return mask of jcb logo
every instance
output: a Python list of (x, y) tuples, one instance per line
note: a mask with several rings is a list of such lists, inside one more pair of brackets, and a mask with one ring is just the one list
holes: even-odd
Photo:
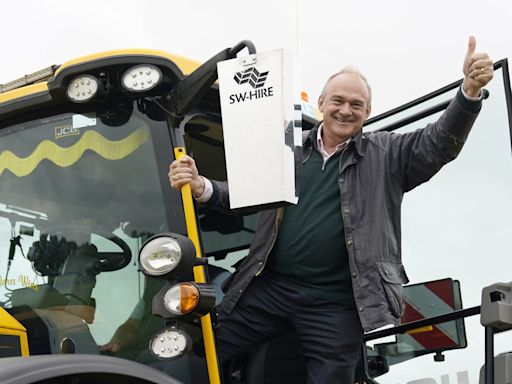
[(74, 135), (78, 135), (81, 133), (80, 132), (79, 128), (75, 128), (69, 125), (65, 126), (55, 127), (55, 139)]

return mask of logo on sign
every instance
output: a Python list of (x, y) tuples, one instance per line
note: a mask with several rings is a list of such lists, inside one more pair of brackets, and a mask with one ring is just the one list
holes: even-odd
[(263, 87), (269, 72), (269, 71), (264, 72), (260, 73), (254, 66), (243, 71), (235, 73), (234, 80), (239, 84), (243, 84), (248, 83), (255, 89)]
[(74, 127), (70, 125), (65, 125), (67, 126), (63, 126), (55, 127), (55, 139), (61, 138), (74, 135), (78, 135), (81, 133), (80, 132), (79, 128), (74, 128)]
[(254, 90), (229, 95), (229, 104), (249, 101), (274, 96), (274, 90), (272, 86), (264, 88), (265, 83), (268, 77), (269, 71), (263, 72), (260, 73), (255, 67), (251, 67), (242, 71), (235, 73), (234, 79), (236, 83), (241, 85), (248, 83)]

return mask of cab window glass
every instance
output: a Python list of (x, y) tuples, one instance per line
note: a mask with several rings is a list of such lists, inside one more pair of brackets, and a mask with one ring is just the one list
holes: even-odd
[[(503, 69), (497, 69), (493, 80), (488, 86), (489, 98), (484, 100), (482, 109), (463, 149), (458, 158), (447, 165), (428, 182), (408, 193), (404, 197), (402, 212), (403, 258), (411, 283), (417, 283), (449, 277), (460, 281), (463, 308), (480, 305), (482, 288), (500, 281), (510, 281), (509, 237), (512, 232), (512, 173), (511, 130), (508, 119), (510, 106), (507, 102), (503, 82)], [(478, 382), (480, 368), (484, 362), (484, 330), (479, 321), (479, 315), (465, 319), (467, 348), (445, 352), (445, 362), (435, 362), (432, 353), (390, 366), (390, 372), (375, 379), (379, 382), (392, 384), (413, 382), (438, 383), (459, 383)], [(381, 128), (406, 118), (417, 112), (450, 99), (458, 90), (454, 89), (424, 103), (366, 127), (368, 131)], [(495, 337), (495, 355), (512, 350), (512, 332), (505, 332)], [(436, 120), (441, 112), (397, 129), (397, 133), (409, 132)], [(397, 343), (396, 336), (368, 343), (372, 345), (388, 342)], [(404, 352), (408, 346), (402, 345)]]
[[(170, 188), (167, 174), (169, 163), (173, 160), (169, 132), (165, 116), (155, 119), (144, 113), (143, 102), (128, 101), (102, 110), (79, 113), (67, 112), (38, 118), (2, 129), (0, 144), (0, 248), (4, 255), (0, 268), (0, 299), (2, 307), (19, 319), (44, 322), (51, 341), (68, 337), (74, 339), (76, 353), (99, 353), (98, 346), (106, 344), (115, 334), (122, 335), (124, 323), (128, 320), (138, 324), (130, 342), (117, 356), (145, 363), (186, 380), (193, 378), (204, 379), (206, 370), (204, 356), (193, 352), (178, 363), (160, 363), (148, 352), (149, 338), (165, 327), (165, 320), (151, 314), (151, 298), (165, 284), (165, 280), (146, 278), (138, 269), (138, 251), (145, 240), (154, 234), (164, 232), (186, 233), (181, 195)], [(31, 344), (31, 354), (60, 353), (60, 343), (49, 343), (45, 338), (38, 349), (36, 342)], [(195, 344), (201, 345), (201, 327), (193, 324), (187, 330)]]

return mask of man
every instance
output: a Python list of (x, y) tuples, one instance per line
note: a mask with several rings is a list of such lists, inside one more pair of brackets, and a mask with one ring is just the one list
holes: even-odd
[[(363, 333), (390, 323), (396, 323), (403, 311), (402, 287), (408, 280), (401, 262), (401, 237), (400, 208), (403, 194), (429, 179), (444, 165), (458, 155), (481, 107), (482, 89), (493, 77), (493, 63), (487, 54), (475, 53), (476, 41), (471, 36), (463, 66), (464, 78), (462, 87), (438, 121), (420, 130), (402, 135), (385, 132), (362, 134), (362, 125), (371, 112), (371, 90), (365, 78), (355, 70), (345, 69), (328, 79), (317, 104), (323, 116), (323, 122), (308, 133), (304, 143), (304, 172), (298, 205), (263, 212), (248, 256), (234, 274), (219, 310), (219, 340), (223, 362), (241, 353), (246, 352), (292, 328), (297, 332), (307, 366), (308, 383), (352, 383)], [(194, 196), (209, 207), (225, 210), (229, 208), (229, 197), (226, 184), (205, 179), (199, 175), (193, 159), (187, 157), (171, 163), (169, 175), (172, 187), (178, 189), (190, 182)]]

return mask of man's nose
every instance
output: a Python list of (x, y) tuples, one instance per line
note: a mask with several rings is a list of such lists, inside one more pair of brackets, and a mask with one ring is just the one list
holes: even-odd
[(347, 102), (340, 104), (339, 109), (339, 113), (343, 115), (346, 115), (351, 113), (351, 109), (349, 103), (345, 103)]

